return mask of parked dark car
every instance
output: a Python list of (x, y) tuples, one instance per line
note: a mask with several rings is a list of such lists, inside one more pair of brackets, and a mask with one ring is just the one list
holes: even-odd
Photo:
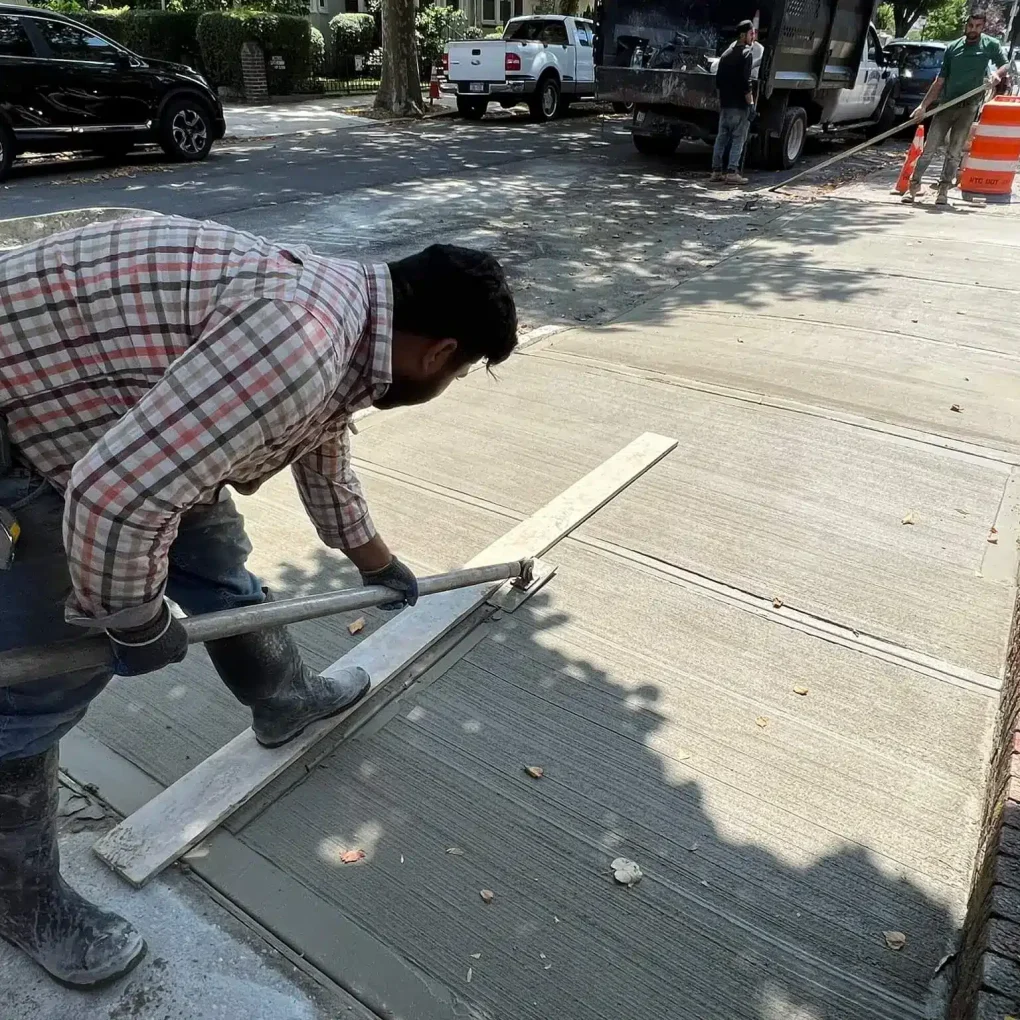
[(0, 181), (6, 176), (15, 157), (24, 152), (88, 151), (114, 158), (123, 157), (135, 144), (157, 142), (171, 158), (188, 161), (204, 159), (226, 130), (220, 99), (200, 73), (187, 66), (142, 57), (71, 18), (45, 10), (0, 4)]
[(888, 61), (899, 68), (899, 80), (896, 101), (896, 116), (901, 119), (908, 117), (919, 104), (941, 69), (946, 47), (946, 43), (896, 39), (884, 46)]

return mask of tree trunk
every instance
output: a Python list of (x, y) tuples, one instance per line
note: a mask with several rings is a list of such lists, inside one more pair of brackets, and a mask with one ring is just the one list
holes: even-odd
[(376, 109), (404, 116), (423, 115), (424, 109), (419, 71), (415, 28), (415, 0), (382, 0), (382, 68), (380, 85), (374, 105)]

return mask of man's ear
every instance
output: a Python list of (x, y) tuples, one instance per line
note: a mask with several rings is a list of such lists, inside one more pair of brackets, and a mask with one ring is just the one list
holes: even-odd
[(422, 367), (426, 374), (431, 375), (444, 369), (459, 347), (457, 339), (447, 338), (429, 343), (425, 350)]

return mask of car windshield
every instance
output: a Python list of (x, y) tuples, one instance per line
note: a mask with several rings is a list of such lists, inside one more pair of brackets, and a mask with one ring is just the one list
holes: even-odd
[(937, 70), (941, 68), (944, 56), (944, 49), (940, 47), (914, 47), (894, 46), (889, 48), (893, 59), (904, 68), (914, 70)]

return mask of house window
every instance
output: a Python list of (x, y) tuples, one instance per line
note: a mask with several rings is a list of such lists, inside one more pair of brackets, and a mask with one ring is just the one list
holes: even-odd
[(513, 0), (513, 9), (514, 17), (522, 17), (524, 14), (524, 0)]
[(446, 0), (446, 7), (456, 10), (460, 7), (459, 0)]
[(504, 24), (511, 18), (512, 5), (511, 0), (500, 0), (499, 6), (500, 12), (500, 22)]
[(482, 22), (488, 24), (496, 24), (496, 0), (482, 0)]

